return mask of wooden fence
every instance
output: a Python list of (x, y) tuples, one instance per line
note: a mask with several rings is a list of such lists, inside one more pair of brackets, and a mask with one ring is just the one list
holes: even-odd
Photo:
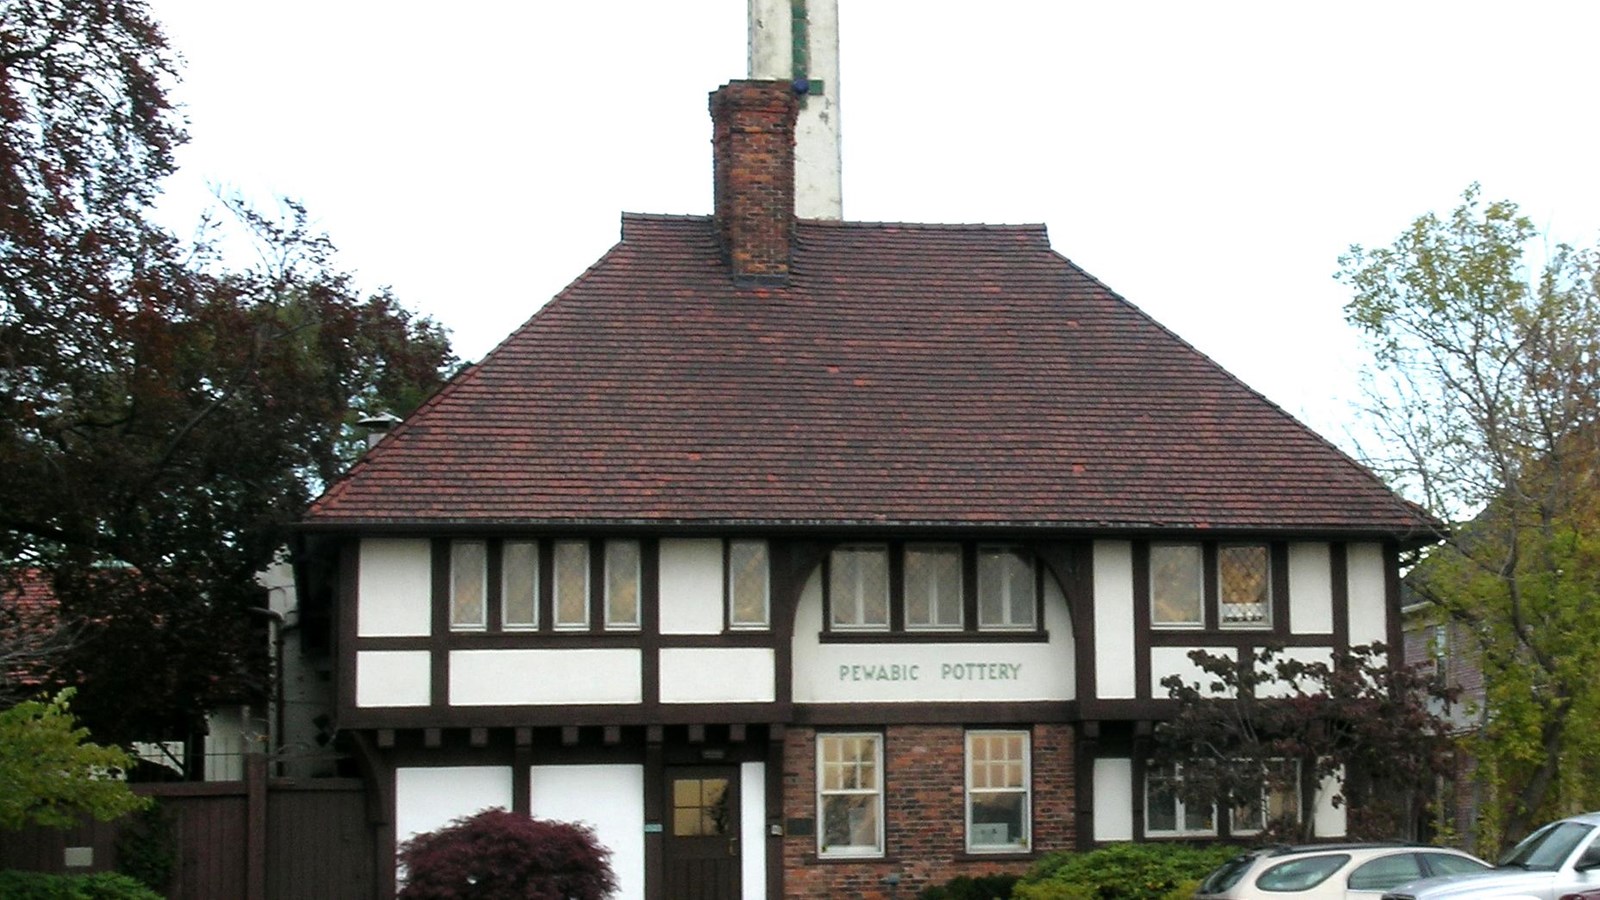
[[(366, 793), (359, 779), (268, 779), (264, 757), (252, 756), (247, 761), (244, 781), (135, 785), (136, 792), (154, 797), (172, 823), (176, 861), (166, 895), (173, 900), (214, 900), (219, 897), (246, 900), (359, 900), (376, 897), (374, 872), (376, 823), (369, 818)], [(0, 833), (0, 868), (66, 873), (117, 870), (116, 841), (127, 820), (113, 823), (87, 822), (69, 830), (37, 829)]]

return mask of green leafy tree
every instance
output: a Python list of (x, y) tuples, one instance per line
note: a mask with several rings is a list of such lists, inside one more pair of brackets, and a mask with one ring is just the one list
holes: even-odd
[[(140, 0), (17, 0), (0, 8), (0, 330), (0, 562), (46, 570), (75, 640), (54, 671), (57, 683), (82, 685), (76, 709), (98, 739), (113, 742), (178, 737), (196, 730), (209, 707), (264, 697), (269, 674), (263, 633), (247, 611), (265, 602), (255, 577), (273, 558), (312, 495), (349, 462), (355, 447), (348, 426), (363, 411), (384, 407), (403, 414), (435, 388), (454, 361), (442, 328), (408, 312), (386, 291), (364, 295), (336, 264), (331, 242), (308, 229), (306, 212), (293, 203), (271, 216), (234, 203), (192, 242), (181, 242), (151, 222), (148, 210), (183, 135), (166, 93), (178, 71), (159, 29)], [(243, 245), (256, 251), (247, 266), (218, 249)]]
[(0, 712), (0, 829), (12, 830), (31, 825), (62, 828), (74, 826), (84, 814), (107, 822), (146, 806), (147, 800), (134, 794), (120, 775), (133, 763), (130, 755), (118, 748), (100, 746), (87, 741), (88, 731), (77, 725), (68, 705), (73, 692), (67, 690), (50, 699), (26, 701)]
[(1388, 248), (1352, 247), (1338, 276), (1355, 291), (1346, 316), (1364, 333), (1373, 354), (1368, 412), (1388, 451), (1370, 462), (1441, 520), (1458, 523), (1407, 577), (1415, 593), (1475, 636), (1486, 685), (1479, 729), (1471, 742), (1482, 791), (1477, 846), (1488, 854), (1547, 817), (1600, 804), (1600, 693), (1593, 674), (1600, 669), (1600, 619), (1592, 613), (1600, 590), (1600, 504), (1595, 483), (1600, 455), (1597, 390), (1600, 385), (1600, 254), (1560, 244), (1545, 250), (1541, 263), (1528, 258), (1539, 234), (1512, 202), (1483, 202), (1475, 185), (1450, 217), (1421, 216)]
[(1328, 802), (1349, 809), (1348, 833), (1356, 838), (1416, 838), (1414, 829), (1436, 777), (1450, 771), (1452, 745), (1449, 723), (1440, 714), (1454, 696), (1417, 667), (1391, 667), (1382, 643), (1355, 647), (1328, 662), (1299, 660), (1267, 647), (1241, 663), (1236, 657), (1193, 650), (1189, 655), (1206, 677), (1191, 682), (1175, 674), (1161, 680), (1178, 707), (1174, 717), (1156, 726), (1154, 763), (1181, 767), (1180, 792), (1187, 805), (1253, 809), (1269, 791), (1299, 795), (1304, 814), (1264, 821), (1268, 835), (1303, 841), (1316, 837), (1311, 809), (1322, 784), (1336, 785)]

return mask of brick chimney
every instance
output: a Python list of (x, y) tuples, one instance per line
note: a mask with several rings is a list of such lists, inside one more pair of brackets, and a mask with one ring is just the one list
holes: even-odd
[(794, 135), (799, 103), (790, 83), (779, 81), (733, 81), (710, 95), (710, 109), (713, 120), (715, 218), (720, 241), (736, 279), (774, 283), (787, 282), (794, 225)]

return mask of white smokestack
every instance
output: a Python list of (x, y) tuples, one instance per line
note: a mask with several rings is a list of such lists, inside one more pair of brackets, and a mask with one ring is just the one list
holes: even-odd
[(837, 0), (749, 0), (749, 78), (787, 81), (803, 92), (796, 130), (795, 167), (795, 215), (801, 218), (842, 220), (841, 151), (839, 108), (839, 29)]

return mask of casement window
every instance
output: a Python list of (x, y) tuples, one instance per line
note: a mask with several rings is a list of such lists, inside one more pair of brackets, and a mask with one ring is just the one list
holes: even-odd
[(587, 630), (589, 626), (589, 598), (590, 576), (589, 547), (587, 541), (555, 541), (552, 551), (552, 578), (554, 627), (559, 630)]
[(487, 574), (487, 549), (484, 541), (452, 541), (450, 545), (450, 626), (452, 630), (483, 630), (486, 624)]
[(763, 540), (733, 540), (727, 544), (727, 589), (729, 626), (733, 629), (767, 629), (770, 625), (770, 589), (768, 544)]
[[(1271, 550), (1266, 543), (1235, 543), (1208, 545), (1197, 543), (1152, 543), (1148, 551), (1148, 589), (1151, 626), (1166, 629), (1201, 629), (1207, 627), (1207, 603), (1215, 600), (1214, 628), (1271, 629), (1273, 600)], [(1207, 562), (1215, 566), (1213, 583), (1207, 585)]]
[(1223, 627), (1271, 627), (1271, 585), (1269, 548), (1264, 544), (1231, 544), (1218, 547), (1218, 571), (1219, 621)]
[(843, 630), (887, 630), (890, 625), (889, 610), (890, 594), (889, 557), (887, 545), (846, 545), (834, 549), (829, 559), (829, 576), (831, 623), (833, 628)]
[(1150, 576), (1151, 622), (1156, 626), (1200, 628), (1204, 626), (1204, 573), (1202, 549), (1199, 544), (1153, 544), (1150, 548)]
[(1030, 842), (1031, 798), (1030, 784), (1029, 735), (1024, 731), (971, 731), (966, 735), (966, 817), (967, 849), (971, 852), (1014, 852), (1027, 850)]
[(962, 626), (964, 602), (962, 559), (962, 550), (959, 544), (906, 544), (903, 557), (905, 625), (909, 629), (934, 630), (960, 630)]
[(824, 857), (851, 857), (880, 856), (884, 853), (882, 745), (882, 735), (874, 733), (850, 733), (846, 734), (822, 734), (817, 736), (817, 781), (818, 855)]
[(1181, 768), (1174, 766), (1150, 766), (1146, 768), (1145, 787), (1145, 834), (1152, 837), (1211, 836), (1217, 833), (1215, 804), (1187, 804), (1181, 795)]
[(1267, 761), (1266, 783), (1259, 798), (1242, 802), (1236, 802), (1230, 812), (1229, 824), (1233, 835), (1244, 835), (1259, 833), (1274, 822), (1299, 822), (1302, 815), (1300, 781), (1300, 768), (1297, 760), (1280, 760)]
[(836, 633), (870, 631), (920, 633), (996, 631), (1034, 632), (1040, 627), (1041, 569), (1033, 553), (1017, 545), (915, 542), (853, 543), (836, 546), (828, 557), (825, 583), (827, 600), (826, 628)]
[(987, 545), (978, 547), (977, 561), (979, 628), (1012, 629), (1030, 629), (1034, 628), (1038, 594), (1036, 570), (1032, 559), (1017, 547)]
[(539, 563), (539, 544), (529, 541), (506, 541), (502, 544), (501, 565), (501, 611), (502, 627), (507, 630), (530, 630), (538, 627), (538, 606), (540, 578)]
[(607, 629), (620, 630), (638, 629), (640, 625), (640, 596), (641, 580), (640, 543), (634, 540), (607, 540), (604, 545), (605, 587), (605, 625)]

